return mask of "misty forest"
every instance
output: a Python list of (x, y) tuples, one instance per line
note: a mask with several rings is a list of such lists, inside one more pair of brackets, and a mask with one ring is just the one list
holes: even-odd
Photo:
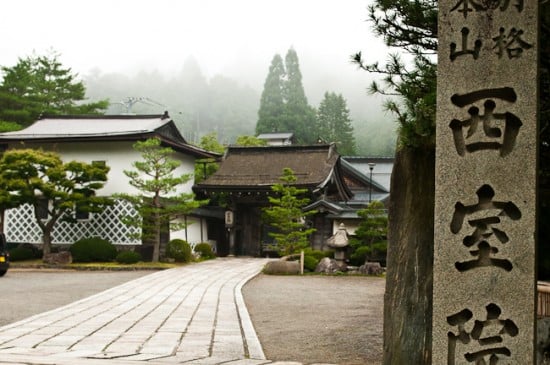
[[(275, 54), (270, 65), (265, 65), (265, 74), (251, 87), (249, 74), (240, 78), (218, 74), (207, 78), (196, 60), (191, 56), (184, 61), (179, 72), (167, 75), (158, 71), (142, 70), (132, 75), (120, 73), (104, 73), (97, 68), (81, 76), (68, 65), (61, 64), (60, 55), (52, 51), (50, 55), (33, 55), (20, 58), (16, 65), (2, 65), (2, 81), (0, 85), (0, 103), (6, 106), (0, 117), (1, 122), (15, 122), (24, 126), (32, 122), (41, 114), (84, 114), (92, 112), (110, 114), (161, 114), (166, 110), (189, 143), (199, 144), (203, 136), (214, 134), (222, 145), (235, 144), (239, 136), (251, 136), (272, 132), (293, 132), (297, 143), (335, 142), (342, 155), (393, 156), (395, 151), (395, 126), (390, 115), (383, 114), (367, 92), (368, 84), (359, 78), (363, 74), (350, 61), (349, 66), (358, 77), (329, 78), (329, 73), (335, 74), (335, 70), (324, 70), (320, 68), (302, 69), (297, 51), (291, 48), (283, 55)], [(35, 84), (42, 83), (37, 89), (49, 89), (54, 78), (64, 88), (73, 87), (70, 104), (57, 103), (52, 99), (44, 110), (44, 100), (49, 96), (36, 94), (33, 103), (17, 100), (17, 95), (30, 85), (21, 85), (21, 80), (29, 80), (29, 74)], [(40, 75), (51, 74), (42, 80)]]
[[(235, 143), (239, 136), (271, 132), (286, 132), (290, 128), (302, 126), (295, 131), (298, 143), (312, 143), (320, 139), (324, 142), (336, 142), (339, 150), (343, 155), (393, 156), (395, 149), (395, 126), (390, 115), (380, 112), (381, 107), (368, 101), (374, 97), (368, 94), (366, 81), (362, 87), (347, 87), (345, 78), (334, 82), (326, 77), (326, 70), (301, 70), (297, 52), (291, 48), (286, 55), (274, 55), (273, 60), (281, 59), (276, 82), (280, 84), (277, 90), (270, 89), (273, 78), (273, 63), (265, 66), (265, 78), (256, 84), (263, 84), (263, 90), (252, 87), (248, 82), (218, 74), (211, 77), (205, 76), (196, 60), (190, 57), (184, 62), (180, 72), (168, 76), (157, 71), (140, 71), (131, 76), (118, 73), (103, 73), (97, 69), (82, 77), (89, 101), (109, 99), (107, 114), (131, 113), (140, 114), (160, 114), (166, 109), (186, 139), (191, 143), (198, 144), (203, 136), (215, 132), (220, 143), (225, 145)], [(277, 126), (262, 127), (262, 112), (279, 114), (283, 121)], [(281, 97), (280, 110), (271, 111), (268, 100)], [(357, 73), (357, 78), (348, 80), (350, 85), (357, 85), (362, 73), (350, 62), (349, 68)], [(334, 132), (345, 130), (352, 135), (353, 143), (348, 143)], [(333, 127), (330, 132), (330, 119), (341, 118), (345, 124), (344, 128)], [(316, 128), (311, 128), (311, 123), (316, 124)]]

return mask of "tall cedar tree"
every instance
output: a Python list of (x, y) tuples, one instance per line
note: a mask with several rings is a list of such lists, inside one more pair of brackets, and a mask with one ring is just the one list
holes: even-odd
[(395, 113), (399, 127), (398, 146), (392, 175), (389, 213), (386, 291), (384, 299), (384, 364), (431, 364), (431, 352), (432, 334), (431, 328), (433, 277), (433, 248), (435, 157), (435, 138), (436, 66), (432, 56), (437, 52), (437, 0), (376, 0), (369, 8), (370, 18), (375, 33), (383, 38), (388, 46), (397, 47), (413, 55), (414, 63), (408, 69), (395, 54), (385, 66), (364, 63), (362, 55), (358, 52), (353, 58), (364, 70), (384, 74), (383, 86), (373, 83), (370, 91), (399, 96), (399, 100), (386, 102), (386, 108)]
[(283, 174), (280, 178), (281, 182), (272, 186), (272, 190), (276, 196), (269, 196), (270, 206), (263, 209), (264, 217), (264, 221), (277, 230), (268, 234), (275, 239), (280, 255), (287, 255), (295, 253), (309, 246), (309, 242), (308, 237), (316, 230), (313, 228), (308, 228), (304, 220), (306, 216), (317, 213), (314, 211), (303, 212), (302, 208), (309, 203), (309, 199), (303, 196), (307, 191), (307, 189), (302, 189), (295, 186), (297, 179), (293, 171), (289, 168), (283, 168)]
[(292, 48), (287, 51), (284, 64), (280, 55), (275, 55), (272, 61), (262, 94), (258, 115), (259, 119), (256, 128), (256, 133), (289, 132), (294, 133), (295, 138), (298, 143), (306, 144), (314, 142), (317, 137), (315, 131), (315, 110), (309, 105), (304, 91), (298, 57), (296, 51)]
[(296, 51), (291, 47), (287, 53), (285, 58), (285, 62), (287, 78), (283, 88), (283, 92), (285, 103), (285, 111), (284, 118), (288, 130), (294, 132), (297, 142), (305, 144), (313, 143), (317, 138), (314, 132), (315, 128), (315, 111), (308, 103), (302, 83), (302, 75), (300, 70), (298, 57)]
[(268, 75), (264, 84), (264, 88), (261, 96), (260, 105), (258, 113), (258, 121), (256, 127), (256, 134), (278, 132), (287, 132), (287, 126), (284, 120), (285, 104), (283, 96), (283, 86), (285, 75), (285, 70), (283, 61), (280, 55), (276, 54), (273, 58), (270, 66)]
[(159, 139), (153, 138), (144, 141), (134, 143), (134, 149), (142, 155), (142, 161), (136, 161), (132, 164), (135, 170), (124, 170), (124, 174), (130, 179), (129, 183), (141, 192), (137, 194), (120, 194), (119, 197), (133, 204), (142, 217), (141, 222), (134, 219), (125, 219), (126, 224), (142, 228), (142, 239), (150, 238), (153, 243), (153, 262), (158, 262), (160, 258), (161, 233), (165, 233), (165, 230), (186, 228), (184, 224), (175, 222), (174, 219), (190, 213), (194, 209), (207, 202), (205, 201), (195, 201), (193, 193), (176, 193), (179, 186), (188, 182), (193, 174), (174, 176), (175, 170), (182, 164), (171, 157), (173, 150), (168, 147), (162, 147)]
[(85, 87), (82, 81), (77, 81), (77, 75), (72, 73), (71, 69), (63, 67), (59, 60), (57, 54), (52, 54), (48, 56), (40, 56), (34, 55), (19, 59), (17, 64), (12, 67), (2, 67), (3, 79), (0, 89), (0, 120), (6, 122), (16, 122), (22, 126), (26, 126), (38, 119), (41, 114), (101, 114), (108, 106), (108, 101), (104, 100), (92, 103), (82, 103), (85, 99)]
[(331, 92), (325, 92), (324, 98), (321, 102), (317, 112), (317, 131), (320, 139), (330, 142), (334, 142), (338, 146), (338, 150), (341, 155), (353, 155), (355, 152), (355, 140), (353, 134), (353, 128), (346, 102), (342, 95)]
[[(64, 163), (56, 153), (22, 148), (21, 150), (9, 150), (5, 152), (0, 160), (0, 178), (2, 189), (10, 193), (8, 195), (2, 194), (2, 208), (12, 208), (25, 203), (30, 204), (34, 207), (36, 221), (42, 232), (43, 252), (45, 256), (51, 252), (52, 234), (54, 228), (58, 221), (76, 222), (73, 215), (75, 210), (86, 212), (101, 212), (105, 206), (112, 203), (110, 198), (96, 196), (96, 192), (102, 188), (107, 180), (109, 168), (102, 164), (88, 164), (83, 162), (73, 161)], [(41, 213), (45, 207), (47, 213), (43, 217)]]

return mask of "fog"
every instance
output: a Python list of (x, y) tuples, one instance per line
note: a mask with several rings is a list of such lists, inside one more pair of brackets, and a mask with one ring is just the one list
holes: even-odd
[(63, 65), (78, 73), (86, 85), (90, 99), (109, 99), (112, 103), (109, 113), (128, 112), (121, 103), (131, 97), (143, 99), (132, 106), (131, 113), (159, 113), (167, 109), (191, 142), (196, 142), (200, 136), (211, 131), (217, 131), (223, 142), (229, 143), (239, 134), (253, 134), (259, 105), (259, 99), (271, 60), (276, 53), (284, 57), (290, 46), (295, 49), (299, 57), (304, 86), (310, 105), (317, 107), (326, 91), (341, 93), (347, 101), (356, 129), (358, 142), (367, 139), (368, 126), (393, 129), (392, 116), (382, 112), (382, 97), (369, 95), (366, 91), (374, 76), (359, 70), (350, 61), (350, 55), (361, 50), (369, 61), (384, 61), (389, 51), (380, 39), (374, 37), (367, 21), (369, 0), (261, 0), (182, 0), (93, 0), (19, 0), (1, 4), (5, 16), (0, 24), (0, 31), (4, 35), (0, 57), (0, 66), (13, 66), (19, 57), (56, 51)]

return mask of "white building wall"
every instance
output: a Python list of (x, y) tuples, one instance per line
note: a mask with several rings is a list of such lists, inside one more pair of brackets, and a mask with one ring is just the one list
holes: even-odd
[[(141, 160), (141, 155), (132, 148), (134, 141), (123, 142), (100, 142), (40, 144), (33, 144), (27, 143), (23, 148), (40, 148), (58, 153), (64, 162), (75, 160), (90, 163), (94, 161), (104, 161), (110, 168), (107, 184), (99, 191), (97, 195), (108, 196), (118, 193), (138, 194), (138, 190), (129, 184), (129, 178), (124, 174), (124, 170), (135, 170), (131, 163)], [(71, 243), (82, 237), (83, 234), (92, 233), (86, 226), (94, 225), (94, 235), (98, 235), (116, 244), (134, 244), (139, 243), (133, 239), (121, 239), (120, 234), (126, 230), (105, 226), (103, 234), (97, 230), (97, 222), (93, 219), (68, 226), (59, 223), (54, 232), (54, 243)], [(28, 211), (28, 207), (9, 210), (6, 230), (8, 241), (18, 242), (41, 243), (41, 234), (35, 222), (31, 222), (26, 233), (21, 229), (22, 225), (19, 220), (25, 217), (30, 220), (35, 219)], [(201, 234), (201, 225), (198, 219), (188, 218), (189, 225), (186, 234), (185, 229), (177, 232), (171, 232), (171, 238), (187, 238), (190, 243), (199, 243), (207, 240), (206, 222), (203, 222), (203, 229)], [(194, 157), (175, 152), (172, 157), (182, 163), (175, 171), (174, 175), (192, 174), (194, 170)], [(191, 176), (190, 180), (185, 184), (180, 185), (174, 194), (192, 193), (193, 177)], [(117, 216), (110, 220), (96, 213), (95, 218), (101, 217), (106, 225), (121, 224)], [(111, 234), (116, 231), (117, 235)]]

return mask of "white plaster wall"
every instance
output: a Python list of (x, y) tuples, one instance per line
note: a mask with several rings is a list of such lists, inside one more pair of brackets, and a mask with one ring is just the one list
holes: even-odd
[[(187, 217), (187, 236), (185, 229), (170, 232), (170, 239), (181, 239), (186, 240), (193, 246), (196, 244), (204, 242), (208, 242), (207, 227), (206, 220), (193, 217)], [(202, 235), (200, 234), (202, 229)]]
[[(134, 141), (122, 142), (104, 142), (62, 143), (36, 144), (28, 143), (22, 148), (40, 148), (58, 153), (64, 162), (75, 160), (90, 163), (94, 161), (105, 161), (110, 168), (107, 182), (103, 188), (98, 191), (98, 195), (107, 196), (117, 193), (137, 194), (138, 190), (130, 185), (128, 177), (124, 174), (123, 170), (134, 170), (132, 163), (141, 159), (141, 155), (132, 148)], [(202, 241), (201, 237), (201, 225), (199, 219), (188, 217), (187, 240), (192, 244), (208, 241), (206, 223), (202, 223)], [(175, 152), (171, 157), (180, 161), (181, 165), (174, 171), (174, 175), (190, 174), (194, 173), (194, 157)], [(193, 177), (187, 183), (179, 186), (174, 194), (192, 193)], [(170, 233), (171, 238), (186, 238), (185, 230)], [(12, 148), (21, 148), (19, 145)]]
[[(126, 170), (134, 170), (132, 163), (141, 159), (141, 155), (132, 148), (133, 142), (128, 142), (94, 142), (43, 144), (37, 145), (27, 144), (26, 147), (33, 148), (38, 148), (42, 147), (43, 149), (57, 152), (64, 161), (68, 161), (75, 160), (90, 163), (93, 161), (105, 161), (110, 168), (108, 176), (108, 181), (97, 194), (107, 196), (116, 193), (125, 193), (134, 194), (139, 192), (129, 184), (129, 180), (123, 171)], [(194, 157), (182, 154), (177, 152), (171, 157), (180, 161), (181, 165), (174, 171), (173, 175), (194, 173)], [(187, 183), (182, 185), (178, 188), (176, 193), (191, 192), (191, 188), (193, 184), (192, 177)]]

